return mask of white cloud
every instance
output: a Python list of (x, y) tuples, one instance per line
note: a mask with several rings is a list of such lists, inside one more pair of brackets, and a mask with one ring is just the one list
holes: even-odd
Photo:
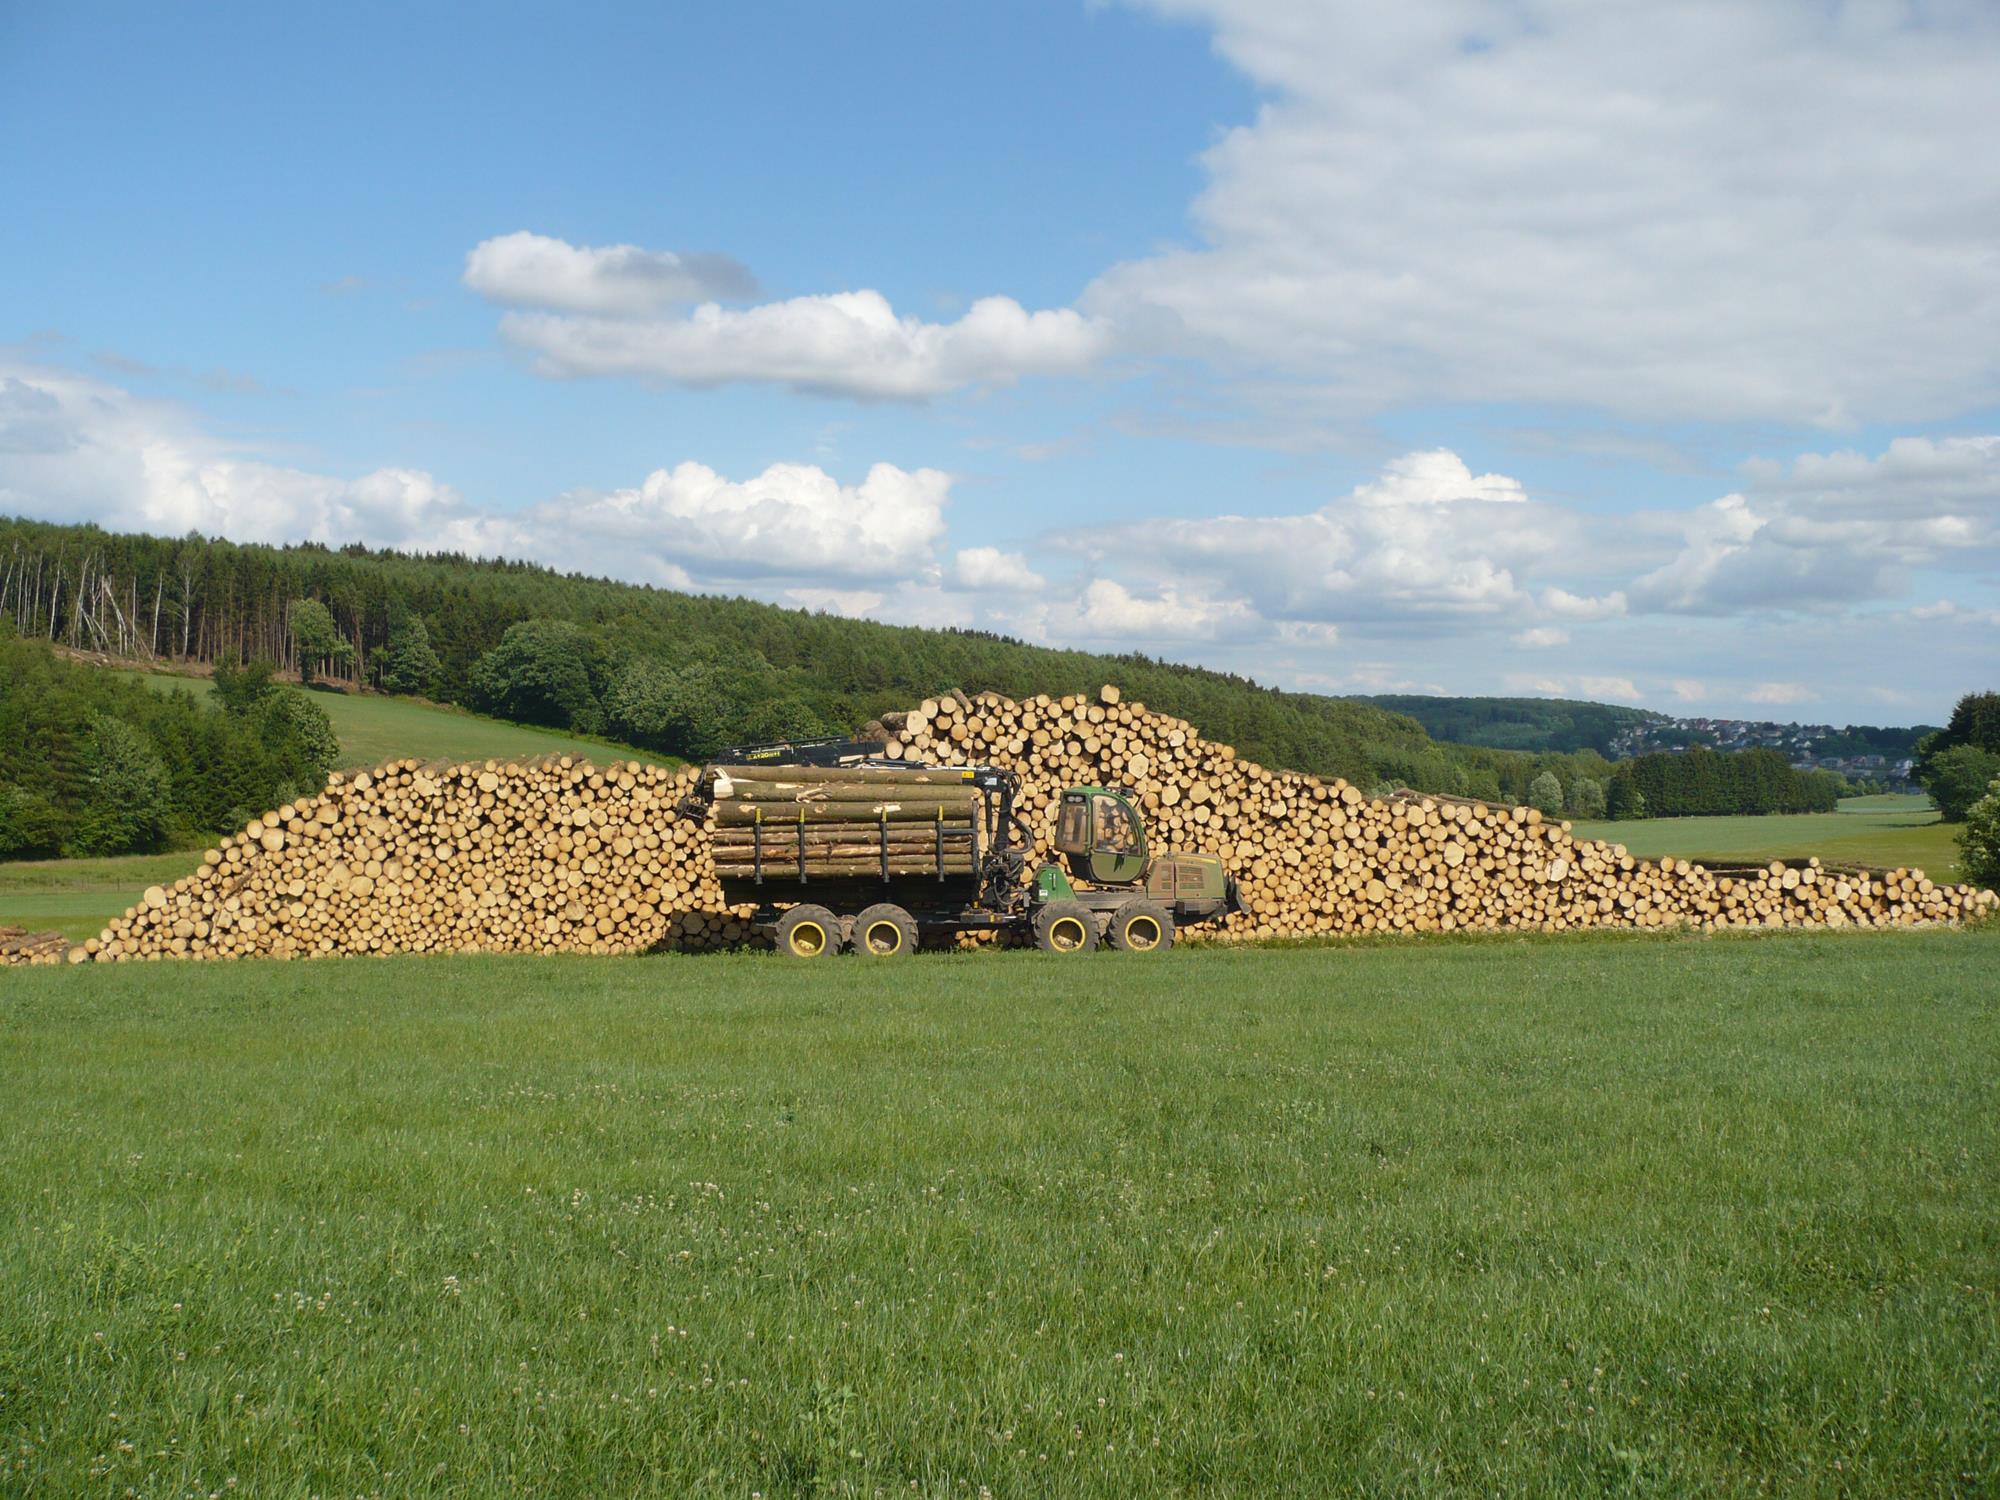
[(619, 573), (647, 557), (687, 578), (714, 582), (772, 578), (893, 580), (934, 568), (934, 549), (944, 532), (950, 477), (940, 471), (875, 464), (860, 485), (844, 485), (815, 465), (775, 464), (748, 481), (731, 481), (701, 463), (687, 462), (655, 471), (634, 487), (603, 493), (576, 492), (539, 505), (519, 519), (502, 521), (536, 544), (532, 555), (569, 557), (596, 571)]
[(1492, 473), (1474, 476), (1460, 456), (1446, 449), (1412, 452), (1389, 462), (1378, 479), (1358, 485), (1351, 494), (1354, 501), (1364, 506), (1393, 507), (1420, 505), (1446, 505), (1466, 501), (1518, 504), (1526, 502), (1526, 494), (1518, 480)]
[(1307, 392), (1324, 405), (1372, 407), (1416, 400), (1550, 402), (1616, 409), (1644, 417), (1834, 423), (1937, 418), (2000, 400), (2000, 262), (2000, 155), (1966, 149), (1999, 127), (2000, 10), (1975, 0), (1921, 6), (1701, 0), (1675, 5), (1499, 0), (1389, 7), (1365, 0), (1135, 0), (1160, 12), (1213, 25), (1219, 51), (1268, 94), (1252, 122), (1226, 132), (1203, 158), (1210, 181), (1193, 208), (1198, 241), (1111, 268), (1081, 302), (1153, 348), (1208, 354), (1232, 371)]
[(1677, 552), (1631, 585), (1634, 607), (1650, 611), (1731, 614), (1786, 610), (1825, 612), (1907, 595), (1915, 569), (1938, 568), (1974, 573), (2000, 566), (2000, 436), (1898, 438), (1875, 459), (1853, 452), (1802, 455), (1789, 466), (1758, 460), (1745, 465), (1746, 492), (1730, 494), (1671, 521), (1680, 534)]
[(518, 513), (474, 509), (453, 489), (422, 470), (391, 466), (351, 479), (248, 459), (200, 429), (176, 406), (142, 399), (96, 380), (40, 366), (0, 371), (0, 510), (171, 535), (193, 530), (243, 541), (350, 543), (402, 549), (520, 557), (568, 568), (676, 587), (783, 586), (822, 589), (808, 607), (840, 608), (857, 582), (905, 581), (935, 574), (951, 480), (942, 471), (876, 464), (859, 484), (845, 484), (814, 465), (774, 464), (753, 478), (735, 482), (694, 461), (655, 471), (634, 487), (607, 492), (573, 492)]
[(805, 609), (853, 618), (863, 618), (879, 611), (886, 597), (879, 591), (814, 588), (794, 588), (784, 591), (787, 601)]
[(705, 388), (740, 382), (770, 383), (807, 393), (871, 400), (920, 401), (970, 387), (1008, 383), (1026, 376), (1081, 374), (1095, 366), (1111, 347), (1108, 327), (1070, 308), (1029, 312), (1009, 297), (979, 299), (956, 323), (940, 324), (898, 314), (880, 292), (863, 290), (795, 298), (736, 310), (706, 301), (683, 316), (646, 318), (511, 311), (501, 320), (502, 335), (536, 357), (539, 370), (553, 376), (626, 376)]
[(1745, 695), (1748, 701), (1759, 704), (1782, 706), (1794, 705), (1812, 701), (1818, 695), (1802, 684), (1786, 682), (1765, 682), (1752, 687)]
[(1213, 598), (1169, 588), (1149, 595), (1138, 595), (1116, 580), (1098, 578), (1089, 582), (1074, 601), (1056, 605), (1044, 612), (1042, 635), (1051, 640), (1126, 644), (1144, 647), (1152, 643), (1212, 642), (1255, 638), (1268, 632), (1252, 608), (1241, 600)]
[(245, 541), (366, 541), (387, 546), (452, 547), (468, 539), (472, 516), (454, 490), (423, 471), (389, 466), (349, 480), (249, 458), (204, 433), (177, 405), (135, 397), (119, 387), (66, 371), (25, 365), (0, 374), (0, 509), (69, 520), (92, 519), (109, 526), (169, 535), (196, 529)]
[(1577, 688), (1581, 695), (1590, 700), (1610, 700), (1636, 703), (1643, 701), (1644, 695), (1629, 677), (1584, 675), (1577, 679)]
[(1272, 622), (1335, 624), (1342, 622), (1421, 624), (1496, 617), (1528, 621), (1539, 611), (1515, 573), (1551, 554), (1549, 515), (1528, 501), (1518, 482), (1497, 474), (1474, 475), (1455, 453), (1438, 450), (1405, 455), (1387, 464), (1381, 474), (1317, 510), (1305, 514), (1158, 519), (1060, 532), (1054, 544), (1153, 586), (1200, 597), (1245, 600)]
[(1916, 607), (1906, 612), (1915, 621), (1962, 623), (2000, 629), (2000, 609), (1970, 609), (1948, 600), (1939, 599), (1930, 604)]
[(977, 592), (1035, 592), (1046, 588), (1046, 580), (1032, 570), (1022, 554), (1003, 552), (989, 545), (958, 550), (952, 569), (953, 582), (960, 588)]
[(1510, 673), (1503, 678), (1504, 686), (1511, 692), (1559, 698), (1567, 693), (1568, 685), (1564, 679), (1531, 674)]
[(1671, 691), (1677, 700), (1684, 703), (1699, 701), (1706, 695), (1705, 685), (1699, 680), (1684, 678), (1673, 679), (1670, 685)]
[(1558, 647), (1569, 644), (1571, 638), (1569, 630), (1552, 626), (1538, 626), (1515, 633), (1512, 639), (1515, 644), (1526, 648), (1537, 649)]
[(728, 256), (649, 250), (627, 244), (600, 247), (580, 246), (523, 230), (483, 241), (467, 255), (463, 278), (465, 285), (493, 302), (594, 314), (641, 314), (715, 298), (740, 298), (755, 294), (755, 282), (746, 268)]

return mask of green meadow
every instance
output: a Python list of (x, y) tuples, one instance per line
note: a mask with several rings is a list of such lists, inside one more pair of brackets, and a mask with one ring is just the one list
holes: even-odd
[(27, 1495), (1939, 1495), (1993, 1492), (2000, 1446), (2000, 929), (1873, 934), (1476, 940), (1069, 960), (1022, 952), (800, 965), (760, 955), (610, 960), (463, 958), (25, 970), (0, 979), (0, 1492)]
[(1838, 812), (1821, 814), (1673, 818), (1577, 823), (1577, 835), (1622, 844), (1636, 857), (1655, 858), (1665, 855), (1715, 861), (1766, 862), (1775, 859), (1800, 860), (1816, 854), (1824, 863), (1923, 868), (1935, 880), (1958, 880), (1956, 829), (1943, 824), (1926, 796), (1893, 794), (1844, 799)]
[[(674, 766), (678, 760), (607, 740), (584, 737), (488, 717), (422, 700), (375, 694), (348, 693), (330, 690), (312, 690), (312, 699), (327, 711), (341, 746), (342, 768), (370, 767), (387, 760), (405, 758), (458, 760), (517, 759), (546, 754), (571, 754), (602, 764), (620, 760), (637, 760)], [(211, 692), (209, 679), (157, 673), (132, 673), (160, 691)]]

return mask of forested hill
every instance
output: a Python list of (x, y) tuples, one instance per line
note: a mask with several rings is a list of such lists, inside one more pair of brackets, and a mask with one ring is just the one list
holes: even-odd
[(1352, 700), (1413, 718), (1435, 739), (1461, 744), (1522, 751), (1570, 753), (1589, 749), (1610, 757), (1618, 734), (1634, 725), (1666, 722), (1666, 716), (1653, 711), (1594, 702), (1536, 698), (1458, 697), (1410, 695), (1374, 695)]
[[(694, 755), (732, 741), (849, 730), (883, 712), (950, 688), (1020, 695), (1089, 691), (1107, 680), (1263, 763), (1345, 776), (1365, 785), (1384, 778), (1445, 789), (1459, 782), (1417, 722), (1363, 703), (1265, 688), (1241, 677), (1152, 659), (1042, 648), (984, 632), (901, 627), (783, 608), (750, 600), (683, 593), (553, 572), (537, 565), (305, 545), (278, 547), (109, 533), (94, 527), (0, 519), (0, 613), (12, 617), (23, 635), (116, 655), (209, 662), (259, 657), (359, 685), (380, 686)], [(326, 605), (331, 641), (300, 634), (295, 600)], [(1525, 763), (1506, 779), (1524, 782), (1536, 769)]]

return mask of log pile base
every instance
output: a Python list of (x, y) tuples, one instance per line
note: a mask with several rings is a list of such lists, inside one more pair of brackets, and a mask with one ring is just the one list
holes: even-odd
[[(1604, 928), (1848, 928), (1955, 922), (1995, 911), (1994, 893), (1930, 881), (1920, 870), (1834, 870), (1813, 860), (1715, 872), (1681, 860), (1640, 861), (1621, 846), (1583, 839), (1532, 809), (1410, 794), (1372, 800), (1344, 781), (1267, 770), (1108, 689), (1090, 697), (945, 696), (873, 725), (896, 760), (1009, 766), (1024, 778), (1020, 806), (1041, 858), (1051, 854), (1060, 790), (1076, 784), (1122, 784), (1138, 798), (1155, 848), (1219, 854), (1237, 879), (1247, 909), (1190, 937), (1235, 941), (1345, 934)], [(716, 870), (743, 866), (745, 825), (780, 808), (759, 796), (701, 820), (680, 810), (700, 772), (553, 757), (520, 763), (446, 765), (397, 760), (368, 773), (333, 776), (324, 792), (270, 812), (205, 854), (199, 868), (169, 887), (155, 886), (98, 937), (68, 951), (69, 962), (480, 951), (622, 953), (748, 941), (752, 908), (724, 906)], [(853, 825), (893, 817), (873, 803), (848, 803), (801, 789), (787, 791), (795, 839), (802, 810), (814, 853), (880, 869)], [(953, 793), (909, 787), (932, 821)], [(28, 953), (0, 952), (5, 961), (49, 961), (45, 942)], [(898, 829), (891, 856), (911, 859)]]

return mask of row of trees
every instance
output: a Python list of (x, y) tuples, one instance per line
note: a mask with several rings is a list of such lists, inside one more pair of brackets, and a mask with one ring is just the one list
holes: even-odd
[[(0, 613), (13, 613), (24, 633), (96, 651), (211, 661), (267, 656), (285, 670), (503, 712), (514, 706), (534, 721), (601, 730), (673, 753), (819, 728), (835, 733), (949, 688), (992, 689), (1012, 696), (1089, 691), (1107, 679), (1261, 761), (1371, 783), (1390, 777), (1426, 790), (1450, 791), (1491, 771), (1496, 796), (1537, 774), (1535, 760), (1487, 760), (1439, 749), (1414, 720), (1358, 702), (1268, 689), (1239, 676), (1161, 662), (1143, 655), (1110, 656), (1037, 647), (986, 632), (897, 626), (557, 573), (527, 564), (308, 546), (278, 548), (190, 538), (155, 538), (13, 519), (0, 522)], [(101, 629), (94, 600), (110, 599), (135, 628)]]
[(1766, 748), (1722, 753), (1697, 746), (1684, 751), (1643, 755), (1618, 763), (1606, 791), (1608, 811), (1613, 818), (1746, 815), (1835, 811), (1840, 798), (1848, 794), (1848, 782), (1833, 772), (1795, 770), (1781, 753)]
[(125, 854), (177, 847), (237, 825), (276, 804), (318, 788), (338, 758), (338, 746), (325, 711), (299, 691), (274, 684), (270, 667), (219, 671), (213, 700), (182, 687), (161, 691), (125, 676), (60, 658), (45, 641), (25, 639), (0, 620), (0, 858)]

